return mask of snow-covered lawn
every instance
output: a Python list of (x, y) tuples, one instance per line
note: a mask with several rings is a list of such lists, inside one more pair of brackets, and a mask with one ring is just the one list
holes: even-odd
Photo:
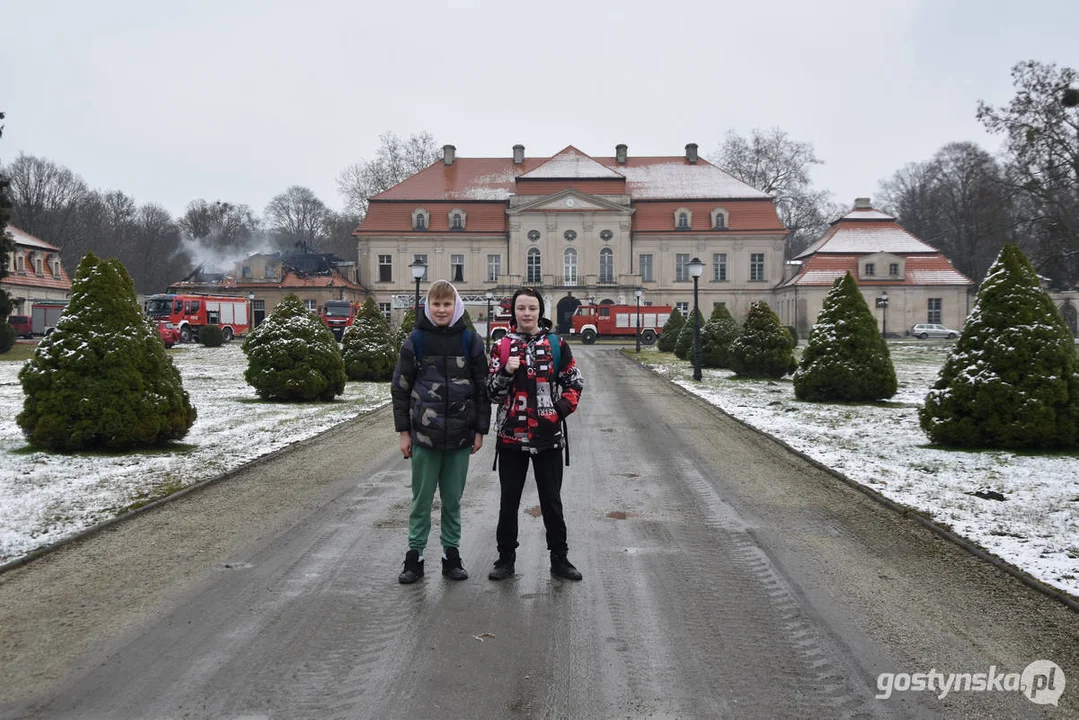
[[(1044, 582), (1079, 597), (1079, 454), (1019, 454), (1001, 451), (971, 452), (932, 448), (918, 426), (916, 412), (953, 342), (912, 340), (889, 342), (899, 381), (899, 392), (890, 402), (877, 405), (832, 405), (796, 401), (790, 379), (775, 382), (735, 380), (730, 372), (705, 369), (702, 383), (691, 381), (691, 365), (650, 349), (638, 356), (660, 373), (739, 419), (895, 501), (921, 511)], [(247, 362), (236, 342), (222, 347), (179, 346), (171, 351), (200, 416), (183, 444), (163, 451), (125, 454), (65, 455), (29, 451), (14, 419), (24, 400), (17, 376), (21, 362), (0, 362), (0, 561), (9, 561), (176, 489), (219, 475), (257, 457), (313, 435), (389, 401), (388, 383), (348, 383), (344, 398), (331, 403), (291, 404), (260, 402), (241, 376)], [(982, 499), (970, 493), (986, 490), (1001, 493), (1007, 500)]]
[(181, 372), (184, 386), (199, 414), (184, 443), (159, 451), (117, 454), (67, 455), (30, 451), (15, 421), (25, 399), (17, 377), (21, 362), (0, 362), (0, 565), (177, 489), (220, 475), (258, 457), (318, 433), (389, 401), (389, 383), (348, 383), (344, 395), (329, 403), (273, 403), (261, 401), (242, 377), (247, 362), (237, 341), (217, 348), (181, 344), (169, 351)]
[[(916, 509), (1046, 583), (1079, 597), (1079, 454), (1020, 454), (1004, 451), (971, 452), (933, 448), (918, 425), (917, 410), (954, 343), (947, 341), (896, 340), (888, 342), (900, 385), (897, 395), (885, 404), (828, 404), (797, 401), (790, 378), (778, 381), (740, 380), (729, 371), (704, 369), (701, 383), (692, 381), (692, 365), (656, 351), (644, 352), (639, 357), (654, 370), (736, 418), (896, 502)], [(971, 493), (994, 490), (1006, 500), (983, 499)]]

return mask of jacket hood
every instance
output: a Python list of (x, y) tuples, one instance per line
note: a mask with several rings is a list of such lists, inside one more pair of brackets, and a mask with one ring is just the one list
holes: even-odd
[[(545, 303), (542, 297), (537, 297), (539, 308), (539, 313), (540, 317), (538, 325), (541, 330), (545, 327), (545, 322), (548, 329), (553, 326), (550, 320), (545, 317)], [(518, 290), (514, 294), (511, 301), (510, 308), (511, 319), (510, 323), (512, 327), (516, 328), (517, 322), (515, 308), (517, 298), (522, 294), (522, 290)]]
[[(465, 311), (464, 304), (456, 287), (450, 283), (446, 283), (453, 290), (455, 301), (454, 310), (449, 327), (454, 327), (463, 316)], [(431, 327), (437, 327), (430, 314), (429, 308), (430, 304), (430, 291), (429, 291), (423, 306), (424, 311), (424, 315)]]

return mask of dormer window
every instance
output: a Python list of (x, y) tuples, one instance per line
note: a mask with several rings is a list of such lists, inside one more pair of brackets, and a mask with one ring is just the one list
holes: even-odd
[(675, 214), (675, 226), (677, 230), (689, 230), (691, 227), (691, 213), (686, 209), (679, 209)]
[(899, 272), (899, 263), (890, 263), (889, 266), (889, 277), (898, 277), (900, 273)]
[(455, 208), (448, 213), (449, 227), (451, 231), (461, 231), (465, 230), (466, 214), (461, 208)]
[(715, 230), (724, 230), (728, 229), (727, 211), (721, 208), (717, 208), (712, 211), (712, 228)]
[(864, 275), (867, 277), (871, 277), (875, 276), (875, 263), (865, 263)]
[(418, 208), (412, 212), (412, 228), (417, 231), (424, 231), (428, 230), (430, 225), (429, 220), (429, 214), (424, 208)]

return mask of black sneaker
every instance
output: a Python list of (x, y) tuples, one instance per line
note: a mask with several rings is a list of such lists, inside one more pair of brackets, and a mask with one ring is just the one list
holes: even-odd
[(404, 567), (398, 578), (399, 583), (404, 584), (410, 584), (415, 582), (424, 576), (424, 561), (420, 559), (419, 551), (415, 550), (409, 550), (406, 554), (404, 563)]
[(515, 574), (515, 554), (503, 554), (495, 562), (493, 567), (488, 576), (489, 579), (496, 581), (502, 580)]
[(557, 555), (551, 554), (551, 573), (556, 576), (569, 580), (578, 581), (582, 580), (582, 575), (572, 563), (571, 564), (566, 555)]
[(463, 567), (458, 548), (445, 548), (445, 556), (442, 560), (442, 574), (452, 580), (458, 581), (467, 579), (469, 577), (467, 572)]

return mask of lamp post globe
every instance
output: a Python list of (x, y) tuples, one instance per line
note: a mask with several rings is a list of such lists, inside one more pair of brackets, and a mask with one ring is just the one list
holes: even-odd
[(640, 287), (636, 287), (634, 293), (636, 300), (636, 352), (640, 353), (641, 333), (641, 323), (640, 304), (643, 293), (643, 289)]
[(419, 308), (420, 283), (427, 270), (427, 264), (417, 258), (409, 267), (410, 267), (415, 283), (414, 313), (418, 316)]
[(699, 279), (703, 272), (704, 264), (699, 258), (695, 257), (688, 263), (688, 270), (693, 279), (694, 297), (693, 320), (693, 379), (699, 382), (702, 378), (700, 352), (700, 334), (698, 286)]
[(491, 304), (495, 294), (490, 290), (486, 290), (485, 295), (487, 304), (486, 313), (486, 328), (485, 351), (489, 354), (490, 350), (491, 324)]

